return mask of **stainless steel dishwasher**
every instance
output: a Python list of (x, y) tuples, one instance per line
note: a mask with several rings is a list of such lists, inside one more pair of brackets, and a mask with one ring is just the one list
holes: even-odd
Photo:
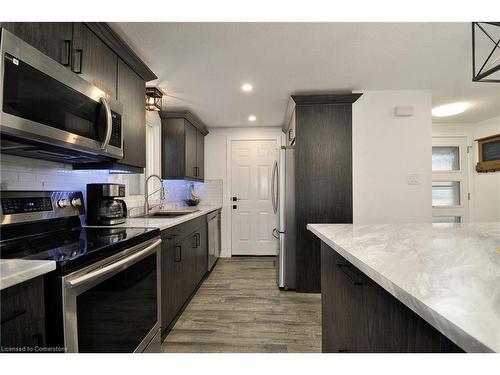
[(220, 220), (221, 216), (220, 209), (212, 212), (207, 215), (208, 237), (208, 271), (211, 271), (220, 255), (221, 247), (221, 242), (220, 233), (221, 225)]

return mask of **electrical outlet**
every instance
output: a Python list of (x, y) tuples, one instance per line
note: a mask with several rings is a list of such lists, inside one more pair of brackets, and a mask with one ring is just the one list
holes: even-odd
[(420, 174), (414, 173), (409, 173), (408, 176), (407, 184), (410, 185), (421, 185), (420, 176)]

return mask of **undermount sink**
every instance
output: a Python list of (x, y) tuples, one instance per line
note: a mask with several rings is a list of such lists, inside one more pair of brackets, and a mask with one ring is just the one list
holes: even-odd
[(141, 217), (147, 218), (156, 217), (166, 217), (170, 218), (191, 214), (196, 212), (200, 210), (198, 209), (180, 209), (176, 210), (160, 210)]

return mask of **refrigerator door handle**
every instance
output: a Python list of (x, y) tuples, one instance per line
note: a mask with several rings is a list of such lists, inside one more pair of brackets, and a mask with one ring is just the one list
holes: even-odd
[(271, 189), (272, 197), (272, 204), (273, 210), (276, 215), (277, 212), (277, 195), (278, 193), (276, 189), (276, 184), (278, 169), (278, 164), (276, 160), (273, 167), (272, 178), (272, 185)]

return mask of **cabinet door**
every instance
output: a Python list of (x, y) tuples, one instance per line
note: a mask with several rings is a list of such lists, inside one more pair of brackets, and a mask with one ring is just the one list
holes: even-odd
[(366, 286), (360, 278), (359, 272), (328, 246), (322, 243), (321, 248), (322, 315), (322, 352), (368, 352), (368, 330), (365, 300), (365, 290)]
[(124, 150), (124, 158), (118, 162), (122, 164), (131, 165), (137, 167), (145, 168), (146, 164), (146, 141), (145, 112), (144, 100), (145, 94), (145, 82), (127, 65), (119, 58), (118, 65), (117, 98), (123, 105), (124, 112), (122, 117)]
[(198, 230), (199, 238), (197, 255), (198, 273), (198, 278), (197, 285), (201, 281), (207, 272), (208, 264), (208, 237), (207, 233), (208, 233), (207, 225), (206, 223)]
[[(182, 242), (167, 244), (167, 240), (162, 245), (162, 261), (161, 292), (162, 300), (161, 325), (162, 333), (169, 329), (180, 310), (185, 302), (185, 298), (182, 292), (183, 286), (183, 279), (184, 271), (183, 266), (185, 263), (185, 256)], [(162, 232), (162, 239), (164, 237)]]
[(162, 179), (184, 179), (185, 163), (185, 130), (184, 119), (174, 118), (176, 119), (161, 119), (162, 129), (161, 135), (162, 139), (162, 145), (161, 149), (162, 155), (162, 160), (161, 164), (162, 168)]
[(45, 318), (43, 277), (36, 278), (4, 289), (0, 292), (1, 300), (1, 324), (0, 329), (1, 337), (0, 339), (1, 347), (8, 352), (8, 348), (45, 346), (45, 328), (44, 319)]
[(185, 122), (185, 176), (191, 178), (196, 178), (197, 156), (196, 152), (197, 150), (197, 130), (192, 124), (187, 121), (183, 121)]
[(37, 49), (58, 62), (69, 67), (71, 55), (71, 45), (73, 25), (71, 22), (1, 22), (0, 26), (8, 30)]
[(199, 131), (197, 129), (197, 155), (196, 160), (197, 158), (196, 165), (197, 169), (196, 170), (196, 177), (203, 181), (204, 177), (204, 140), (205, 136)]
[(73, 59), (73, 71), (80, 73), (83, 78), (92, 83), (103, 91), (112, 98), (116, 98), (117, 68), (118, 58), (116, 54), (109, 48), (86, 26), (82, 23), (74, 23), (73, 46), (74, 50)]
[(182, 243), (183, 250), (182, 269), (182, 287), (181, 287), (183, 299), (183, 303), (185, 303), (191, 295), (194, 289), (195, 272), (196, 264), (195, 249), (196, 239), (194, 233), (192, 233), (185, 237)]

